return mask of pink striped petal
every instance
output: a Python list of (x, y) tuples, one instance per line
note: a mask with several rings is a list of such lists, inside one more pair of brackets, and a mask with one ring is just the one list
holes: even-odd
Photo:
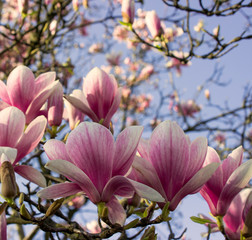
[(79, 90), (74, 90), (73, 95), (65, 96), (65, 99), (70, 103), (76, 108), (80, 110), (83, 114), (85, 114), (91, 118), (94, 122), (99, 122), (99, 120), (100, 120), (89, 106), (85, 97), (85, 101), (82, 101), (76, 97), (74, 96), (78, 93), (75, 93), (75, 91), (81, 91)]
[(23, 135), (16, 146), (16, 147), (18, 150), (18, 154), (17, 158), (15, 162), (16, 163), (29, 153), (34, 150), (34, 149), (38, 144), (42, 137), (43, 137), (45, 129), (47, 122), (46, 118), (43, 116), (39, 116), (30, 123), (26, 129)]
[(11, 103), (11, 105), (15, 106), (22, 110), (24, 112), (26, 111), (31, 102), (34, 97), (35, 78), (33, 73), (28, 67), (24, 66), (20, 66), (16, 67), (10, 74), (7, 80), (7, 87), (9, 96)]
[(113, 198), (111, 198), (109, 202), (106, 203), (106, 207), (108, 208), (108, 216), (111, 223), (114, 224), (116, 223), (122, 226), (123, 226), (126, 219), (126, 215), (125, 211), (122, 206), (119, 202), (114, 196)]
[(45, 72), (47, 73), (40, 74), (35, 80), (35, 88), (34, 90), (35, 96), (38, 94), (44, 89), (55, 81), (56, 77), (56, 73), (54, 72)]
[(130, 182), (133, 186), (136, 192), (139, 196), (147, 199), (151, 201), (160, 202), (164, 202), (165, 200), (161, 195), (161, 194), (152, 188), (147, 186), (143, 184), (130, 179), (129, 180)]
[(231, 175), (227, 181), (226, 185), (224, 187), (219, 199), (217, 207), (217, 214), (221, 216), (224, 216), (231, 202), (235, 196), (237, 194), (244, 188), (252, 177), (252, 160), (248, 160), (248, 161), (239, 166)]
[(242, 146), (241, 146), (237, 148), (230, 153), (225, 160), (223, 160), (221, 167), (222, 167), (223, 173), (223, 184), (225, 184), (228, 179), (233, 172), (241, 165), (243, 157), (243, 150)]
[(202, 186), (209, 180), (218, 167), (219, 165), (219, 163), (211, 163), (198, 171), (184, 186), (180, 189), (172, 199), (170, 203), (169, 209), (173, 211), (174, 210), (175, 210), (180, 201), (186, 196), (188, 195), (196, 192), (196, 190), (199, 191)]
[(45, 143), (43, 147), (45, 151), (46, 154), (50, 160), (54, 160), (59, 159), (66, 160), (70, 162), (72, 162), (66, 150), (66, 145), (61, 141), (54, 139), (50, 139)]
[(95, 203), (100, 202), (100, 196), (97, 190), (94, 185), (85, 173), (80, 170), (80, 169), (71, 163), (67, 161), (63, 160), (52, 160), (54, 161), (50, 161), (44, 166), (47, 168), (53, 171), (65, 176), (70, 180), (78, 184), (79, 186), (90, 199), (91, 201)]
[(150, 144), (150, 157), (152, 164), (156, 170), (162, 184), (165, 190), (167, 196), (171, 198), (177, 193), (179, 189), (183, 186), (186, 175), (186, 170), (189, 166), (189, 143), (188, 139), (181, 128), (174, 122), (168, 121), (164, 121), (157, 126), (153, 132), (151, 137)]
[(204, 163), (206, 157), (208, 145), (207, 144), (207, 139), (204, 137), (199, 137), (192, 142), (190, 148), (190, 167), (187, 168), (187, 174), (186, 172), (187, 179), (185, 179), (185, 183), (186, 182), (194, 176), (202, 167)]
[(107, 114), (104, 119), (103, 125), (107, 127), (108, 128), (112, 118), (114, 114), (115, 114), (119, 107), (121, 101), (122, 93), (122, 88), (118, 88), (118, 89), (114, 98), (112, 105), (111, 105), (109, 110)]
[(45, 103), (46, 101), (53, 92), (57, 86), (58, 82), (58, 80), (57, 80), (45, 88), (35, 97), (33, 99), (26, 111), (25, 113), (26, 115), (26, 123), (28, 123), (32, 121), (37, 115), (37, 114), (41, 108)]
[(136, 154), (137, 147), (143, 130), (143, 127), (137, 126), (133, 126), (125, 129), (119, 134), (116, 140), (116, 147), (113, 164), (113, 171), (112, 176), (119, 175), (125, 175), (129, 169), (132, 164), (133, 161)]
[(138, 145), (138, 151), (141, 156), (142, 157), (147, 160), (151, 159), (149, 157), (149, 152), (150, 148), (149, 144), (150, 140), (142, 139), (141, 139)]
[(132, 197), (134, 194), (135, 190), (133, 186), (130, 182), (130, 180), (123, 176), (116, 176), (112, 178), (111, 178), (106, 185), (103, 191), (101, 199), (103, 202), (107, 202), (115, 195), (128, 198)]
[(157, 191), (164, 197), (166, 197), (166, 195), (163, 187), (157, 174), (155, 169), (150, 162), (145, 159), (141, 158), (136, 156), (135, 158), (132, 166), (135, 173), (137, 177), (137, 181), (152, 187)]
[(77, 193), (82, 192), (82, 189), (80, 188), (78, 184), (70, 182), (64, 182), (66, 183), (61, 183), (53, 185), (52, 185), (41, 190), (37, 193), (37, 195), (39, 198), (48, 199), (53, 199), (63, 197), (67, 197), (73, 195)]
[(112, 173), (112, 169), (114, 154), (115, 149), (113, 136), (109, 130), (100, 124), (87, 122), (84, 122), (79, 125), (70, 133), (66, 143), (66, 148), (69, 155), (75, 164), (77, 166), (85, 172), (94, 184), (100, 193), (101, 193), (104, 187), (108, 181), (111, 177)]
[(37, 170), (30, 166), (26, 165), (19, 165), (14, 167), (14, 171), (26, 179), (40, 186), (41, 187), (46, 187), (46, 181), (43, 175)]
[(9, 107), (7, 108), (6, 108), (0, 112), (0, 146), (16, 147), (15, 146), (21, 136), (22, 136), (25, 125), (25, 117), (22, 111), (17, 108), (13, 107)]
[(11, 104), (10, 98), (9, 97), (7, 88), (4, 82), (2, 81), (0, 81), (0, 99), (5, 102), (9, 104)]

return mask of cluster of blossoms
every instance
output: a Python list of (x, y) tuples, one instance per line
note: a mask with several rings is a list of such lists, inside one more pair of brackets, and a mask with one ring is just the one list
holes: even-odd
[[(229, 237), (243, 230), (251, 206), (250, 200), (246, 202), (242, 217), (233, 218), (231, 214), (235, 204), (244, 204), (244, 199), (237, 198), (239, 193), (248, 183), (252, 175), (252, 159), (242, 163), (243, 157), (243, 148), (239, 147), (229, 154), (225, 160), (221, 161), (216, 151), (208, 146), (206, 138), (200, 137), (192, 141), (175, 122), (163, 121), (156, 126), (149, 140), (142, 139), (143, 126), (131, 126), (126, 128), (117, 136), (116, 141), (111, 131), (111, 119), (119, 107), (122, 94), (122, 88), (118, 88), (115, 78), (98, 68), (92, 69), (85, 78), (82, 90), (75, 90), (69, 96), (65, 96), (65, 104), (71, 131), (65, 141), (51, 139), (45, 142), (43, 148), (49, 160), (44, 167), (66, 177), (67, 181), (46, 187), (46, 180), (42, 173), (30, 166), (19, 164), (22, 159), (34, 150), (38, 146), (48, 124), (52, 126), (60, 126), (63, 115), (63, 94), (62, 87), (59, 82), (55, 80), (55, 73), (51, 72), (42, 74), (35, 78), (31, 70), (24, 66), (19, 66), (11, 72), (6, 85), (1, 81), (0, 95), (2, 111), (0, 113), (0, 146), (2, 194), (6, 199), (15, 197), (17, 192), (14, 172), (45, 189), (38, 191), (37, 196), (43, 199), (52, 199), (77, 195), (70, 203), (78, 208), (85, 202), (84, 195), (92, 202), (98, 206), (98, 214), (106, 223), (124, 225), (127, 216), (123, 205), (119, 202), (118, 197), (133, 199), (134, 196), (156, 202), (161, 209), (168, 207), (169, 211), (174, 211), (185, 196), (200, 192), (207, 202), (212, 214), (217, 219), (223, 218), (226, 223), (226, 231)], [(6, 239), (6, 223), (4, 210), (1, 215), (1, 239)], [(93, 122), (85, 121), (76, 126), (87, 115)], [(238, 226), (234, 231), (233, 225)]]
[(182, 101), (178, 103), (173, 107), (174, 111), (176, 111), (179, 115), (183, 116), (194, 117), (194, 113), (195, 114), (199, 112), (200, 112), (201, 108), (200, 106), (196, 104), (194, 100), (190, 100), (186, 101)]

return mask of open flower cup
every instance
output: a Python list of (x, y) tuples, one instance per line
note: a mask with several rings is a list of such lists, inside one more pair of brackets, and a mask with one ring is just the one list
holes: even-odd
[[(161, 194), (165, 199), (165, 200), (170, 202), (169, 209), (173, 211), (185, 196), (198, 192), (204, 184), (208, 181), (219, 165), (219, 163), (213, 163), (203, 167), (207, 151), (207, 139), (202, 137), (198, 138), (191, 142), (189, 138), (175, 122), (168, 121), (164, 121), (157, 126), (153, 132), (150, 139), (148, 140), (141, 139), (138, 147), (138, 151), (141, 157), (136, 157), (133, 163), (133, 170), (130, 175), (131, 178), (143, 183), (153, 188)], [(160, 207), (164, 207), (164, 203), (159, 203)]]
[(135, 156), (137, 148), (143, 129), (143, 127), (134, 126), (127, 128), (120, 133), (115, 141), (110, 131), (105, 127), (97, 123), (84, 122), (77, 126), (69, 135), (65, 144), (58, 140), (50, 140), (44, 145), (44, 149), (50, 161), (46, 164), (46, 168), (63, 175), (67, 177), (69, 181), (62, 183), (50, 186), (38, 192), (37, 195), (42, 198), (51, 199), (62, 197), (66, 197), (77, 193), (82, 192), (95, 204), (104, 203), (108, 210), (108, 216), (111, 223), (113, 224), (117, 223), (123, 225), (126, 218), (126, 213), (115, 196), (119, 196), (129, 198), (133, 196), (135, 192), (139, 195), (152, 201), (161, 202), (164, 200), (162, 196), (152, 188), (127, 178), (124, 175), (129, 171)]

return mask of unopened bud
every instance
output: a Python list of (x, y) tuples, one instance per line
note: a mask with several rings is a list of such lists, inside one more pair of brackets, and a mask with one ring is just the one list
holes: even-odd
[(207, 89), (205, 89), (204, 94), (207, 100), (210, 100), (210, 91)]
[(13, 198), (16, 196), (17, 192), (17, 190), (15, 176), (14, 170), (12, 164), (8, 161), (3, 161), (0, 168), (1, 182), (1, 194), (6, 198)]
[(157, 239), (157, 235), (155, 233), (155, 228), (156, 227), (152, 226), (147, 229), (145, 231), (141, 238), (141, 240), (155, 240)]
[(89, 4), (88, 0), (83, 0), (83, 4), (84, 8), (89, 8)]
[(32, 218), (30, 214), (26, 208), (24, 204), (22, 204), (20, 208), (20, 212), (21, 216), (28, 220), (30, 220)]
[(4, 203), (0, 205), (0, 215), (3, 213), (8, 204), (9, 203), (5, 202)]
[(128, 199), (128, 204), (135, 207), (138, 207), (140, 203), (141, 199), (141, 197), (137, 194), (135, 193), (133, 197), (130, 199)]
[(140, 219), (136, 219), (132, 221), (125, 226), (124, 225), (124, 230), (130, 229), (134, 227), (138, 224), (139, 220)]
[(167, 202), (162, 210), (162, 215), (161, 213), (162, 218), (164, 221), (168, 221), (169, 219), (169, 212), (170, 214), (169, 208), (170, 202)]
[(56, 214), (56, 212), (61, 206), (64, 200), (64, 198), (60, 198), (62, 199), (58, 199), (51, 204), (47, 210), (45, 216), (47, 217), (52, 216), (55, 212)]
[(134, 20), (135, 12), (135, 4), (134, 0), (123, 0), (122, 2), (122, 6), (121, 11), (123, 19), (123, 22), (127, 23), (131, 23), (132, 24)]
[(22, 205), (24, 200), (24, 193), (20, 193), (19, 200), (19, 204)]
[(252, 237), (252, 208), (251, 206), (250, 210), (249, 210), (245, 220), (244, 226), (242, 230), (242, 233), (243, 237), (247, 238), (246, 239), (250, 237)]

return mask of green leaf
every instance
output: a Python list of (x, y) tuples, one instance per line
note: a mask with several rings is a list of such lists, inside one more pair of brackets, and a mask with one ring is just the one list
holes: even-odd
[(191, 219), (191, 220), (196, 223), (203, 224), (209, 223), (210, 224), (214, 224), (216, 223), (208, 219), (204, 219), (197, 217), (193, 216), (189, 218)]

